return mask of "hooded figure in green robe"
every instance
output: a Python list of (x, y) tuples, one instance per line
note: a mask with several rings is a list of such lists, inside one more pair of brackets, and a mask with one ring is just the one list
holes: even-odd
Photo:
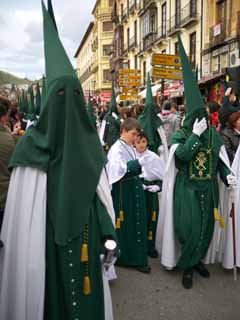
[(37, 83), (36, 92), (36, 116), (39, 116), (40, 115), (41, 107), (41, 96), (39, 83)]
[[(47, 94), (45, 104), (37, 124), (30, 127), (17, 147), (10, 164), (13, 170), (8, 202), (1, 237), (5, 247), (1, 262), (3, 267), (0, 296), (1, 303), (0, 318), (10, 320), (29, 319), (64, 320), (68, 319), (103, 320), (112, 319), (110, 295), (107, 281), (104, 275), (100, 258), (106, 239), (115, 239), (114, 212), (109, 187), (104, 169), (105, 157), (96, 131), (90, 123), (85, 107), (85, 103), (81, 86), (59, 38), (51, 18), (42, 1), (44, 25), (45, 58), (47, 82)], [(18, 206), (11, 206), (15, 202)]]
[(120, 127), (121, 123), (118, 110), (117, 107), (116, 97), (113, 83), (112, 86), (112, 91), (111, 100), (108, 112), (105, 116), (103, 120), (101, 129), (100, 134), (101, 139), (103, 143), (104, 147), (104, 148), (107, 152), (115, 142), (119, 139), (120, 135)]
[(93, 107), (90, 95), (89, 96), (87, 108), (87, 111), (89, 118), (90, 121), (95, 128), (97, 127), (97, 122), (96, 124), (97, 119), (95, 114), (94, 113)]
[(208, 121), (208, 116), (199, 90), (193, 73), (182, 43), (179, 35), (179, 51), (182, 63), (186, 105), (186, 117), (182, 129), (176, 132), (173, 137), (171, 150), (163, 185), (162, 209), (164, 213), (160, 220), (158, 225), (156, 245), (162, 256), (161, 259), (163, 265), (168, 268), (176, 266), (183, 270), (183, 286), (188, 289), (192, 287), (192, 282), (193, 272), (196, 271), (206, 278), (210, 276), (208, 271), (203, 265), (202, 260), (206, 255), (212, 239), (214, 230), (214, 218), (223, 226), (223, 220), (218, 210), (219, 200), (219, 193), (217, 176), (219, 174), (223, 182), (228, 185), (228, 175), (230, 175), (229, 162), (221, 138), (214, 128), (209, 128)]

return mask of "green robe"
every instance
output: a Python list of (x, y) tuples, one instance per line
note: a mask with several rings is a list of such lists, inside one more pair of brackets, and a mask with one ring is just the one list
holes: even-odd
[[(116, 239), (115, 231), (113, 227), (111, 219), (102, 203), (96, 195), (93, 201), (88, 223), (86, 226), (85, 233), (79, 237), (71, 240), (65, 246), (57, 245), (54, 239), (54, 232), (49, 216), (47, 222), (47, 248), (46, 285), (45, 308), (45, 320), (62, 320), (75, 319), (94, 320), (92, 319), (104, 320), (104, 302), (103, 289), (102, 272), (100, 258), (102, 251), (102, 245), (105, 237)], [(84, 278), (87, 274), (89, 276), (91, 284), (91, 293), (84, 296), (83, 289)], [(88, 242), (88, 263), (81, 261), (81, 252), (83, 243)]]
[[(147, 220), (144, 193), (141, 180), (138, 175), (141, 173), (141, 167), (137, 160), (132, 160), (127, 163), (127, 172), (121, 180), (113, 184), (112, 194), (117, 223), (116, 224), (116, 228), (120, 251), (120, 256), (117, 262), (118, 265), (129, 266), (144, 266), (148, 264), (147, 253)], [(123, 219), (121, 219), (121, 210), (123, 213)], [(120, 227), (118, 226), (118, 222), (120, 222)]]
[[(154, 193), (153, 193), (146, 190), (144, 191), (145, 197), (147, 216), (148, 236), (147, 235), (148, 241), (148, 253), (151, 254), (155, 252), (156, 234), (157, 225), (158, 221), (159, 213), (159, 203), (158, 192)], [(161, 188), (162, 183), (160, 180), (156, 181), (152, 181), (150, 182), (145, 180), (143, 184), (146, 185), (157, 185)]]
[[(184, 128), (175, 133), (172, 142), (174, 144), (179, 143), (175, 153), (175, 163), (178, 170), (174, 191), (174, 221), (176, 236), (181, 246), (181, 254), (178, 261), (177, 266), (182, 269), (190, 268), (199, 263), (203, 259), (206, 254), (213, 236), (214, 228), (214, 208), (218, 208), (219, 198), (217, 175), (218, 172), (222, 180), (227, 184), (226, 177), (230, 172), (229, 170), (219, 157), (220, 148), (222, 144), (220, 137), (214, 129), (210, 129), (210, 136), (208, 129), (200, 138), (196, 135), (188, 132)], [(207, 180), (191, 180), (190, 170), (201, 148), (208, 148), (209, 135), (211, 140), (211, 151), (212, 160), (205, 163), (205, 167), (210, 168), (211, 174), (211, 179)]]
[(120, 126), (121, 124), (120, 119), (115, 119), (111, 114), (107, 114), (104, 118), (105, 122), (106, 120), (106, 125), (104, 134), (103, 139), (106, 144), (105, 146), (105, 150), (108, 151), (115, 142), (119, 139), (120, 135)]

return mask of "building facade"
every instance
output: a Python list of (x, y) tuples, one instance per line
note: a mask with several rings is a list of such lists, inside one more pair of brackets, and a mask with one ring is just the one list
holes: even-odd
[[(114, 37), (111, 64), (111, 70), (117, 79), (119, 68), (126, 67), (134, 69), (140, 69), (142, 73), (142, 82), (144, 87), (146, 83), (147, 73), (152, 71), (151, 57), (153, 52), (171, 54), (178, 54), (177, 34), (180, 32), (184, 45), (194, 69), (198, 66), (199, 70), (201, 65), (202, 35), (202, 0), (116, 0), (113, 9), (112, 20), (114, 23)], [(152, 83), (158, 83), (162, 79), (152, 78)], [(174, 82), (175, 87), (177, 82)]]
[(202, 78), (200, 82), (207, 90), (207, 95), (210, 100), (215, 100), (221, 103), (221, 99), (224, 92), (224, 83), (226, 71), (226, 67), (234, 67), (240, 65), (240, 0), (221, 1), (211, 0), (205, 0), (203, 8), (203, 17), (204, 21), (203, 26), (203, 39), (204, 37), (202, 56)]
[(113, 24), (111, 20), (113, 5), (113, 0), (97, 0), (92, 12), (93, 17), (93, 21), (89, 26), (75, 55), (77, 62), (77, 72), (83, 88), (85, 95), (89, 93), (101, 99), (102, 102), (108, 102), (110, 98), (112, 77), (110, 71), (109, 57), (113, 39)]

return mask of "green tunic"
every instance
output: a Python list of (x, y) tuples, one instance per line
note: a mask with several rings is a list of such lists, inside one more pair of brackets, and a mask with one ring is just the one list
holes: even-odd
[[(48, 217), (47, 224), (47, 250), (46, 285), (45, 308), (45, 315), (44, 319), (49, 320), (62, 320), (75, 319), (94, 320), (92, 319), (104, 320), (104, 303), (102, 273), (100, 259), (100, 255), (102, 251), (102, 246), (103, 240), (105, 237), (116, 239), (115, 231), (110, 218), (105, 208), (100, 201), (97, 194), (94, 199), (88, 223), (86, 226), (85, 233), (79, 237), (70, 241), (64, 246), (57, 245), (54, 239), (54, 230)], [(91, 284), (91, 293), (88, 295), (84, 295), (83, 290), (84, 278), (87, 274), (89, 276)], [(83, 243), (88, 242), (88, 262), (81, 262), (81, 252)]]
[[(118, 265), (129, 266), (144, 266), (148, 264), (147, 253), (147, 220), (144, 193), (141, 180), (138, 175), (141, 173), (141, 167), (137, 160), (132, 160), (127, 163), (127, 173), (121, 180), (113, 184), (112, 193), (116, 218), (116, 228), (119, 244), (120, 252), (120, 256), (117, 262)], [(122, 211), (123, 218), (121, 215)], [(120, 226), (118, 225), (120, 221)]]
[(105, 149), (107, 152), (115, 142), (119, 139), (120, 135), (120, 126), (121, 124), (120, 119), (115, 119), (111, 114), (107, 114), (104, 118), (105, 122), (106, 120), (106, 125), (103, 139), (106, 144)]
[[(156, 232), (159, 214), (159, 205), (158, 192), (154, 193), (153, 193), (146, 190), (144, 191), (145, 195), (146, 207), (147, 215), (148, 237), (148, 252), (150, 255), (154, 253), (156, 249), (155, 250), (156, 236)], [(145, 180), (143, 185), (157, 185), (161, 188), (162, 183), (160, 180), (156, 181), (152, 181), (150, 182)]]
[[(229, 170), (219, 157), (220, 148), (222, 144), (220, 137), (214, 129), (207, 130), (200, 138), (197, 135), (189, 133), (183, 129), (174, 134), (172, 144), (178, 143), (179, 145), (176, 150), (175, 157), (175, 162), (178, 172), (176, 179), (174, 193), (174, 221), (176, 236), (181, 246), (181, 255), (178, 261), (177, 266), (182, 269), (190, 268), (199, 263), (206, 254), (213, 236), (214, 228), (214, 208), (218, 208), (219, 197), (218, 188), (217, 173), (219, 172), (222, 180), (227, 184), (226, 177), (230, 172)], [(211, 142), (211, 156), (208, 161), (199, 163), (199, 154), (204, 148), (209, 149), (208, 141), (210, 136)], [(194, 173), (191, 171), (194, 163), (200, 171), (203, 169), (199, 174), (205, 177), (204, 168), (209, 171), (211, 178), (205, 179), (192, 179)]]

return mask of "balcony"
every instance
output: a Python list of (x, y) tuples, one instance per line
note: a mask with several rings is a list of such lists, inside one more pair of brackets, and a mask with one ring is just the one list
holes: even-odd
[(186, 27), (191, 24), (197, 21), (198, 21), (197, 3), (197, 0), (191, 0), (181, 11), (181, 25), (182, 27)]
[(157, 32), (153, 32), (155, 31), (151, 32), (146, 36), (144, 37), (143, 42), (143, 50), (146, 51), (151, 50), (155, 42), (156, 42)]
[(135, 36), (134, 36), (129, 39), (129, 43), (128, 50), (134, 50), (136, 48), (137, 44), (137, 40)]
[(128, 11), (126, 7), (123, 9), (121, 20), (123, 22), (127, 21), (128, 17)]
[(185, 7), (181, 8), (181, 9), (178, 13), (171, 17), (168, 21), (168, 35), (171, 36), (180, 31), (182, 29), (180, 28), (185, 28), (197, 22), (199, 17), (198, 15), (197, 6), (197, 0), (191, 0)]
[(149, 8), (153, 7), (157, 8), (156, 0), (140, 0), (139, 3), (139, 10), (138, 15), (140, 16), (144, 14)]
[(211, 27), (210, 28), (209, 33), (210, 31), (210, 46), (212, 47), (217, 46), (223, 43), (226, 37), (226, 22), (224, 21), (221, 22)]
[(167, 28), (166, 25), (163, 25), (159, 27), (157, 31), (156, 38), (156, 44), (157, 44), (166, 39), (167, 32)]
[(134, 14), (135, 10), (137, 7), (137, 3), (136, 2), (138, 1), (134, 0), (129, 0), (129, 14)]

